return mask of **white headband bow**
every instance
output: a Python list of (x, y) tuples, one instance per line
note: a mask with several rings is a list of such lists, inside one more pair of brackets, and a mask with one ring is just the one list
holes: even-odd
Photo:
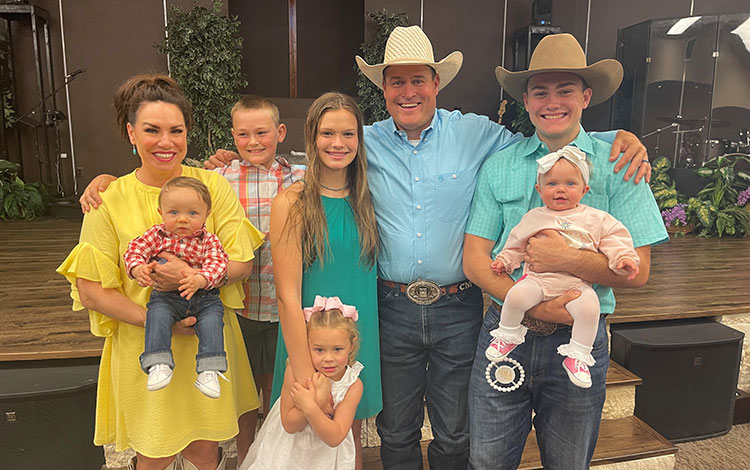
[(586, 161), (586, 157), (585, 153), (576, 147), (568, 145), (557, 151), (552, 152), (537, 160), (538, 167), (537, 170), (538, 178), (549, 171), (559, 159), (564, 158), (569, 161), (580, 170), (582, 176), (585, 184), (588, 184), (590, 175), (589, 167)]

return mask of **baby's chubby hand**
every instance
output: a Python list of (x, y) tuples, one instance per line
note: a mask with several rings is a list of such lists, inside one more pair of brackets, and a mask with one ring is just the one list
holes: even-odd
[(490, 265), (491, 268), (493, 272), (497, 275), (501, 275), (505, 273), (505, 266), (503, 262), (501, 260), (495, 259)]
[(152, 263), (142, 264), (138, 265), (132, 268), (131, 273), (135, 279), (141, 287), (149, 287), (153, 285), (153, 280), (150, 275), (153, 268), (153, 266), (157, 262), (150, 262)]
[(627, 271), (627, 280), (633, 280), (639, 273), (639, 269), (638, 265), (633, 259), (626, 258), (619, 261), (616, 267), (618, 270)]

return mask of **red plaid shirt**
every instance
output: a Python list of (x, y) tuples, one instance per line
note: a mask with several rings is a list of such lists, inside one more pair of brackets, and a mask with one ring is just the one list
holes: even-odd
[(157, 224), (148, 229), (143, 235), (132, 240), (123, 256), (126, 266), (128, 275), (132, 278), (131, 271), (135, 266), (148, 263), (161, 252), (168, 251), (179, 257), (192, 267), (200, 270), (200, 274), (206, 278), (208, 282), (206, 289), (217, 287), (222, 281), (228, 265), (228, 256), (224, 250), (218, 237), (208, 232), (204, 226), (199, 230), (188, 236), (180, 238), (166, 230), (163, 224)]
[(255, 321), (278, 321), (278, 310), (275, 290), (269, 237), (270, 215), (271, 204), (276, 194), (304, 177), (305, 167), (300, 165), (292, 165), (278, 155), (269, 169), (243, 161), (234, 160), (232, 165), (215, 170), (226, 178), (239, 198), (248, 218), (253, 225), (265, 235), (265, 241), (256, 253), (251, 275), (248, 280), (243, 281), (245, 296), (243, 310), (236, 310), (237, 314)]

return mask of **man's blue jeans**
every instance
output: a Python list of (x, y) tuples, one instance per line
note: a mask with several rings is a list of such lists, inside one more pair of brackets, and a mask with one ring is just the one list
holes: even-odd
[(529, 331), (523, 344), (519, 345), (509, 356), (521, 363), (526, 373), (525, 381), (518, 390), (510, 392), (500, 392), (491, 387), (485, 379), (485, 370), (489, 363), (484, 353), (492, 338), (488, 332), (498, 326), (499, 312), (493, 305), (487, 311), (479, 337), (470, 383), (469, 415), (471, 440), (470, 469), (516, 469), (520, 462), (524, 446), (532, 425), (532, 409), (536, 413), (533, 420), (544, 469), (579, 470), (588, 469), (598, 437), (602, 409), (606, 393), (606, 375), (609, 363), (607, 334), (604, 316), (600, 318), (598, 330), (592, 353), (597, 363), (590, 369), (593, 385), (588, 389), (579, 388), (571, 382), (562, 366), (564, 357), (557, 353), (557, 347), (570, 341), (571, 327), (559, 326), (550, 336), (541, 336)]
[(468, 438), (467, 409), (468, 385), (477, 337), (482, 318), (482, 291), (476, 286), (465, 291), (443, 297), (432, 305), (422, 306), (415, 304), (396, 288), (391, 288), (378, 281), (383, 409), (376, 421), (381, 441), (381, 458), (384, 469), (422, 469), (422, 457), (419, 445), (426, 401), (434, 438), (427, 449), (430, 467), (436, 469), (465, 469), (468, 462)]
[(224, 372), (227, 368), (226, 354), (224, 350), (223, 331), (223, 321), (224, 309), (219, 294), (219, 289), (204, 290), (200, 288), (189, 301), (180, 296), (179, 291), (161, 292), (153, 289), (147, 307), (147, 318), (145, 328), (145, 351), (140, 357), (141, 368), (147, 373), (149, 368), (156, 364), (167, 364), (174, 368), (174, 361), (171, 349), (172, 326), (177, 322), (190, 316), (196, 316), (195, 330), (199, 341), (196, 369), (198, 373), (209, 370)]

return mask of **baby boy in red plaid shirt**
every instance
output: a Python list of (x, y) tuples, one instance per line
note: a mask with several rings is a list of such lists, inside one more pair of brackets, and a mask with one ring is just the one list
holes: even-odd
[[(147, 388), (152, 391), (164, 388), (171, 380), (174, 362), (171, 350), (172, 325), (188, 316), (195, 316), (197, 321), (194, 326), (199, 342), (196, 368), (198, 375), (195, 385), (201, 392), (212, 398), (220, 397), (219, 377), (227, 370), (226, 354), (223, 347), (223, 319), (224, 311), (218, 289), (226, 283), (228, 258), (217, 236), (206, 231), (205, 222), (211, 208), (210, 194), (206, 186), (196, 178), (178, 177), (166, 182), (159, 195), (159, 210), (164, 222), (152, 227), (141, 236), (132, 240), (123, 256), (128, 275), (144, 287), (154, 286), (147, 307), (147, 318), (145, 326), (145, 351), (140, 357), (141, 368), (148, 374)], [(158, 254), (165, 251), (175, 254), (199, 272), (185, 274), (177, 291), (161, 292), (150, 276)]]

